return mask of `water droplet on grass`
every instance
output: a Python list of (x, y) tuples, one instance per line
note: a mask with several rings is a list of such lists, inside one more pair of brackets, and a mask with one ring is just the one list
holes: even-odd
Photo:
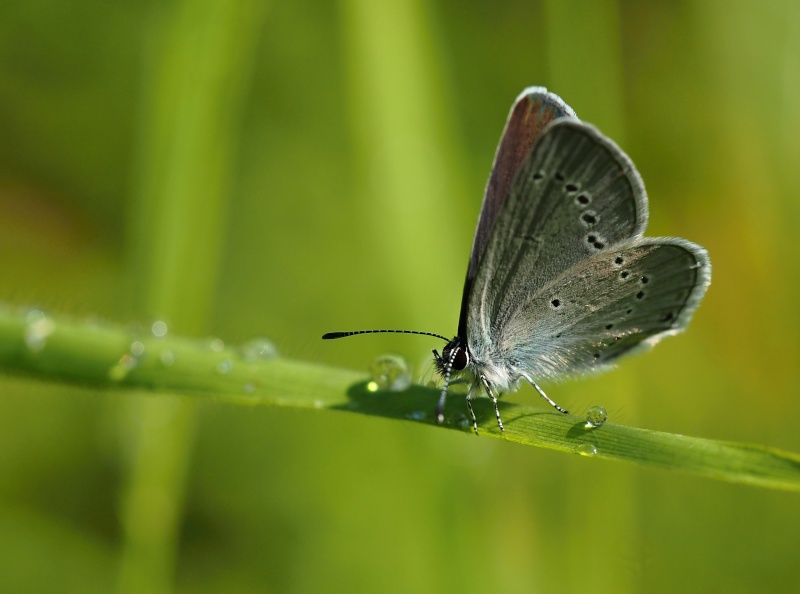
[(607, 413), (603, 406), (591, 406), (586, 413), (586, 428), (597, 428), (602, 426), (607, 421)]
[(46, 344), (47, 338), (52, 334), (56, 327), (55, 322), (41, 310), (37, 309), (32, 309), (26, 314), (25, 345), (32, 352), (37, 353), (43, 350)]
[(407, 389), (411, 383), (411, 374), (408, 362), (402, 357), (395, 355), (381, 355), (372, 362), (369, 369), (371, 380), (366, 388), (370, 391), (391, 391), (398, 392)]
[(259, 337), (251, 340), (242, 345), (239, 349), (239, 353), (242, 359), (250, 362), (260, 360), (268, 360), (273, 359), (279, 356), (277, 348), (272, 341), (266, 338)]
[(154, 337), (158, 338), (162, 338), (166, 336), (168, 332), (168, 328), (166, 322), (160, 320), (156, 320), (151, 326), (151, 332)]

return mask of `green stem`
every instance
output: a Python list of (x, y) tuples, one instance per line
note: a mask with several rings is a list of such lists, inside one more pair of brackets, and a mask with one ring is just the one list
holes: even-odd
[[(144, 79), (139, 164), (130, 233), (132, 283), (136, 317), (167, 319), (172, 327), (189, 334), (205, 334), (214, 304), (227, 203), (231, 194), (240, 114), (252, 67), (264, 3), (257, 0), (186, 0), (154, 9), (152, 40)], [(118, 586), (120, 592), (170, 592), (172, 587), (185, 482), (190, 457), (195, 412), (190, 402), (144, 399), (134, 399), (124, 429), (131, 436), (129, 477), (121, 512), (124, 540)], [(127, 359), (111, 373), (127, 375)]]
[[(445, 425), (437, 427), (433, 415), (439, 390), (414, 385), (404, 392), (370, 392), (365, 374), (279, 358), (258, 357), (258, 348), (220, 348), (221, 344), (169, 336), (158, 338), (147, 332), (135, 333), (113, 326), (90, 325), (59, 321), (42, 322), (42, 316), (0, 310), (0, 368), (50, 381), (63, 381), (111, 391), (125, 397), (132, 390), (229, 402), (244, 406), (269, 405), (321, 411), (339, 411), (422, 423), (443, 429), (471, 432), (463, 403), (453, 396), (446, 412)], [(493, 410), (487, 399), (480, 398), (474, 403), (480, 426), (480, 435), (595, 458), (626, 461), (728, 481), (764, 487), (800, 491), (800, 459), (798, 455), (762, 446), (717, 441), (607, 423), (597, 429), (586, 428), (584, 418), (556, 413), (540, 406), (500, 403), (506, 431), (501, 434), (493, 421)]]

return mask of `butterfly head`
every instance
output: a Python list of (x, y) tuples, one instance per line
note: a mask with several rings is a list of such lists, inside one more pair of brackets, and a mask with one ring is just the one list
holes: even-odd
[(470, 361), (469, 352), (465, 341), (459, 337), (453, 337), (443, 349), (441, 357), (434, 351), (436, 359), (436, 365), (441, 375), (445, 376), (453, 372), (461, 371), (469, 365)]

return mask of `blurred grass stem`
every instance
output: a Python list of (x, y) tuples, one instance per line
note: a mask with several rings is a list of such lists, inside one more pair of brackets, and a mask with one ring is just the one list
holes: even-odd
[[(219, 264), (239, 128), (238, 120), (255, 53), (257, 35), (264, 11), (264, 3), (251, 0), (188, 0), (154, 8), (142, 85), (139, 155), (129, 233), (134, 310), (139, 318), (165, 320), (170, 328), (193, 336), (208, 333)], [(194, 428), (194, 406), (184, 400), (139, 398), (132, 400), (124, 433), (129, 436), (129, 474), (121, 509), (124, 538), (118, 584), (119, 593), (167, 593), (173, 590), (184, 491)]]

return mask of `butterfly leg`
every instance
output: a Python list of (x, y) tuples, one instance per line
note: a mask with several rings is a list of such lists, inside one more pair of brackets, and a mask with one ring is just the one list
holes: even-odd
[(447, 387), (446, 385), (442, 390), (436, 409), (436, 420), (437, 424), (442, 424), (444, 421), (444, 410), (446, 401), (447, 391)]
[(473, 426), (473, 429), (476, 435), (478, 435), (478, 430), (477, 421), (472, 405), (472, 401), (471, 399), (474, 386), (468, 390), (466, 397), (466, 401), (467, 405), (471, 418)]
[(546, 394), (529, 376), (523, 375), (528, 382), (534, 387), (541, 397), (547, 401), (550, 405), (560, 412), (564, 414), (568, 414), (568, 411), (564, 409), (557, 404), (550, 398)]
[(493, 403), (496, 415), (497, 422), (501, 432), (504, 432), (504, 427), (501, 418), (498, 405), (498, 401), (491, 388), (491, 386), (485, 376), (481, 375), (480, 378), (489, 397)]

